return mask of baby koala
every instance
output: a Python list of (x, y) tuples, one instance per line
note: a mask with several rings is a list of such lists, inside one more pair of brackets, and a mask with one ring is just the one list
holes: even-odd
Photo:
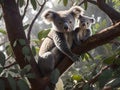
[(84, 41), (89, 37), (92, 35), (91, 26), (93, 23), (94, 25), (95, 19), (94, 18), (83, 15), (79, 15), (78, 19), (79, 27), (76, 28), (74, 32), (75, 35), (73, 36), (75, 36), (74, 39), (75, 43), (78, 45), (80, 45), (80, 42)]

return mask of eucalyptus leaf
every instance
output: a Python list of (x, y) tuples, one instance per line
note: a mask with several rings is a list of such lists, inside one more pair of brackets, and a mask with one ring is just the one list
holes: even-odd
[(22, 49), (22, 53), (26, 56), (28, 56), (30, 54), (30, 50), (28, 46), (24, 46)]
[(71, 78), (74, 80), (79, 81), (83, 80), (82, 79), (82, 76), (77, 74), (73, 74)]
[(3, 67), (5, 64), (5, 57), (4, 53), (0, 51), (0, 63)]
[(18, 69), (10, 69), (10, 71), (15, 73), (19, 73)]
[(91, 85), (87, 84), (85, 84), (83, 88), (83, 90), (94, 90), (94, 89)]
[(47, 37), (48, 33), (49, 33), (50, 29), (46, 30), (41, 30), (38, 34), (38, 39), (41, 40), (43, 38)]
[(108, 65), (113, 63), (115, 59), (115, 55), (114, 55), (110, 57), (109, 57), (105, 59), (104, 59), (103, 63), (108, 64)]
[(21, 8), (25, 3), (25, 1), (23, 0), (19, 0), (18, 3)]
[(37, 6), (36, 0), (30, 0), (34, 10), (36, 10)]
[(31, 70), (31, 66), (30, 65), (26, 65), (21, 71), (21, 74), (22, 76), (29, 72)]
[(0, 67), (0, 75), (4, 69), (2, 68), (4, 67)]
[(68, 2), (68, 0), (63, 0), (64, 7), (65, 6), (67, 6)]
[(29, 63), (31, 59), (31, 56), (25, 56), (25, 58), (26, 58)]
[(20, 90), (30, 90), (27, 84), (24, 80), (20, 79), (17, 81), (17, 84)]
[(10, 85), (12, 89), (13, 90), (17, 90), (16, 82), (12, 76), (10, 75), (8, 75), (8, 78), (7, 78)]
[(88, 4), (87, 0), (84, 2), (84, 9), (87, 10)]
[(28, 24), (23, 27), (25, 31), (29, 26), (29, 24)]
[(17, 41), (21, 44), (20, 45), (24, 46), (22, 45), (26, 45), (26, 43), (24, 39), (20, 39)]
[(0, 90), (5, 90), (5, 85), (4, 80), (0, 79)]
[(25, 76), (28, 78), (34, 79), (35, 78), (35, 74), (31, 73), (29, 73)]
[(12, 54), (13, 54), (13, 49), (12, 51), (11, 45), (8, 44), (5, 48), (6, 50), (6, 52), (8, 56)]
[(106, 86), (111, 86), (113, 88), (119, 87), (120, 85), (120, 78), (116, 78), (112, 80), (107, 83)]
[(36, 49), (33, 45), (32, 47), (32, 52), (35, 57), (36, 54)]
[(7, 33), (5, 30), (1, 29), (0, 28), (0, 33), (4, 34), (5, 36)]

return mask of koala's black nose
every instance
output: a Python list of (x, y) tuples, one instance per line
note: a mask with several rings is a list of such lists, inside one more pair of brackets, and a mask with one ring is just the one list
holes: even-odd
[(67, 24), (66, 26), (65, 24), (64, 29), (67, 30), (68, 28)]
[(85, 23), (83, 23), (82, 26), (85, 26)]

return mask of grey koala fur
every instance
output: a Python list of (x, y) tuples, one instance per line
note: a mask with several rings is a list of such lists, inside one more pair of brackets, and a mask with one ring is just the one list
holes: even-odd
[(71, 52), (71, 47), (73, 43), (73, 39), (74, 37), (72, 32), (74, 29), (74, 27), (75, 19), (79, 17), (79, 15), (83, 13), (84, 10), (80, 7), (79, 6), (75, 6), (73, 7), (68, 10), (64, 11), (60, 11), (56, 12), (52, 10), (46, 10), (42, 15), (43, 19), (48, 23), (52, 23), (52, 28), (48, 35), (43, 42), (40, 48), (39, 54), (38, 65), (41, 72), (43, 76), (48, 75), (53, 71), (56, 63), (60, 60), (61, 56), (62, 55), (64, 54), (69, 57), (72, 61), (76, 61), (79, 60), (79, 57)]
[(91, 27), (91, 25), (95, 23), (95, 19), (94, 18), (83, 15), (79, 15), (78, 20), (79, 24), (79, 28), (78, 26), (74, 31), (74, 43), (72, 44), (80, 45), (81, 43), (82, 42), (86, 40), (87, 38), (88, 40), (88, 36), (89, 38), (92, 34)]
[(52, 28), (47, 37), (43, 42), (40, 48), (39, 54), (38, 65), (40, 70), (44, 77), (44, 75), (50, 75), (51, 71), (54, 69), (56, 62), (57, 64), (58, 57), (59, 57), (62, 55), (58, 53), (62, 53), (61, 52), (66, 55), (70, 58), (70, 59), (74, 61), (79, 60), (79, 59), (76, 55), (72, 53), (70, 48), (71, 48), (73, 42), (72, 38), (73, 40), (73, 34), (71, 33), (74, 29), (74, 27), (75, 19), (79, 17), (79, 14), (82, 14), (84, 10), (80, 7), (79, 6), (75, 6), (69, 9), (70, 10), (62, 11), (58, 11), (58, 12), (51, 10), (46, 10), (42, 15), (43, 19), (48, 23), (52, 23)]

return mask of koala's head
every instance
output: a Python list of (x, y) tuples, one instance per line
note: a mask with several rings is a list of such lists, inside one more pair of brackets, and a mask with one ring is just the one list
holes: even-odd
[(79, 27), (83, 29), (90, 29), (91, 25), (94, 24), (95, 20), (95, 19), (87, 16), (81, 15), (79, 15), (78, 19), (79, 23)]
[(52, 26), (53, 30), (60, 32), (69, 32), (73, 31), (75, 22), (75, 19), (79, 17), (79, 15), (83, 13), (84, 10), (80, 7), (79, 6), (75, 6), (69, 9), (70, 10), (62, 11), (56, 11), (58, 12), (51, 10), (46, 10), (45, 13), (44, 11), (42, 15), (43, 19), (47, 22), (45, 23), (52, 23)]

